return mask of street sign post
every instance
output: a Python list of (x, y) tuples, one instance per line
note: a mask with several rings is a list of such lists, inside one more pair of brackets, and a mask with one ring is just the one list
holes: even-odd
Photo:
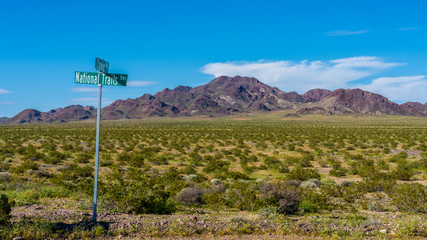
[(109, 63), (104, 60), (99, 58), (95, 58), (95, 70), (97, 70), (104, 73), (108, 73)]
[(98, 182), (99, 160), (99, 153), (100, 133), (101, 111), (102, 89), (102, 85), (115, 86), (126, 86), (128, 75), (126, 74), (122, 74), (108, 73), (109, 63), (102, 59), (95, 58), (95, 69), (101, 72), (75, 72), (74, 83), (79, 84), (89, 84), (98, 85), (98, 100), (97, 117), (96, 142), (95, 165), (94, 188), (93, 211), (93, 221), (96, 222), (97, 218), (97, 190)]

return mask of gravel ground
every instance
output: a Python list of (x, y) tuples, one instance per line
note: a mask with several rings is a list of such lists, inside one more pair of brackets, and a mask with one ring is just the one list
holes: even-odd
[[(324, 230), (328, 228), (327, 239), (341, 239), (337, 233), (346, 233), (353, 237), (355, 232), (365, 237), (358, 237), (353, 239), (373, 239), (395, 237), (399, 227), (398, 222), (404, 221), (404, 215), (396, 213), (387, 212), (377, 213), (361, 212), (359, 216), (363, 215), (362, 220), (355, 220), (352, 214), (339, 213), (323, 214), (308, 216), (293, 216), (274, 221), (249, 212), (227, 212), (211, 213), (196, 209), (184, 214), (162, 215), (138, 215), (100, 211), (98, 215), (98, 223), (106, 229), (114, 233), (113, 239), (180, 239), (184, 240), (203, 239), (222, 239), (226, 240), (245, 239), (325, 239), (321, 237), (312, 237), (326, 234)], [(70, 204), (58, 201), (47, 205), (38, 204), (15, 207), (12, 212), (12, 221), (16, 222), (25, 219), (33, 221), (46, 220), (54, 224), (61, 229), (90, 228), (94, 225), (90, 224), (91, 210), (81, 210), (78, 203)], [(416, 221), (427, 221), (425, 215)], [(370, 238), (367, 236), (377, 236)], [(105, 239), (104, 235), (101, 239)], [(352, 239), (348, 237), (344, 239)]]

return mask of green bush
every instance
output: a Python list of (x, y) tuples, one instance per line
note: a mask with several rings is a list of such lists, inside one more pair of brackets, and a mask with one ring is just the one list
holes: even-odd
[(240, 210), (247, 210), (252, 211), (257, 209), (257, 199), (256, 192), (253, 188), (251, 184), (251, 183), (244, 181), (240, 180), (235, 182), (230, 185), (230, 188), (226, 189), (225, 193), (225, 197), (227, 201), (227, 205), (230, 207), (239, 209)]
[(3, 225), (5, 225), (9, 223), (11, 217), (10, 214), (12, 206), (12, 205), (7, 196), (3, 194), (0, 194), (0, 226)]
[(210, 173), (215, 172), (219, 173), (228, 171), (229, 163), (230, 162), (222, 161), (223, 160), (210, 159), (207, 164), (203, 169), (203, 172)]
[(396, 183), (396, 180), (390, 173), (380, 172), (376, 170), (372, 169), (369, 171), (365, 170), (363, 178), (364, 181), (362, 183), (367, 191), (370, 192), (387, 191), (391, 189)]
[(395, 179), (402, 180), (410, 180), (410, 179), (414, 174), (414, 172), (409, 163), (406, 159), (402, 159), (398, 161), (398, 164), (396, 168), (392, 173), (392, 174)]
[(89, 152), (84, 152), (77, 154), (76, 159), (75, 157), (74, 162), (79, 163), (89, 163), (89, 160), (95, 157), (94, 156), (94, 155)]
[(106, 182), (100, 186), (100, 191), (113, 205), (117, 209), (124, 212), (139, 214), (149, 213), (158, 214), (170, 214), (176, 210), (175, 203), (170, 200), (170, 192), (165, 190), (168, 183), (160, 176), (156, 174), (150, 173), (148, 168), (139, 169), (131, 168), (125, 171), (118, 169), (114, 169), (106, 178)]
[(389, 195), (392, 199), (392, 203), (401, 211), (408, 212), (427, 213), (427, 187), (417, 183), (411, 184), (403, 183), (405, 184), (399, 184), (395, 185)]
[(399, 153), (392, 156), (387, 160), (390, 162), (396, 162), (400, 160), (405, 159), (409, 156), (408, 155), (405, 151), (401, 151), (403, 152), (399, 152)]
[(221, 210), (225, 206), (227, 205), (227, 199), (224, 191), (212, 191), (204, 194), (202, 200), (207, 206), (217, 211)]
[(20, 174), (23, 173), (28, 170), (38, 170), (38, 168), (39, 168), (37, 163), (30, 161), (26, 160), (28, 161), (26, 161), (15, 167), (10, 167), (9, 170), (10, 173)]
[(297, 165), (296, 167), (289, 171), (290, 172), (286, 174), (286, 178), (288, 179), (297, 180), (303, 181), (311, 179), (320, 179), (320, 175), (316, 170), (308, 168), (305, 168), (300, 165)]
[(332, 167), (332, 170), (329, 171), (329, 174), (332, 176), (341, 177), (346, 175), (346, 170), (344, 169), (339, 161), (331, 158), (329, 162)]
[(315, 203), (309, 200), (302, 200), (298, 205), (298, 209), (300, 213), (314, 213), (319, 211), (319, 206)]

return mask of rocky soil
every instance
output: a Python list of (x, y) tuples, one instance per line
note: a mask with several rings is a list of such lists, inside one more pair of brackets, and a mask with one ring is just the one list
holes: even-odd
[[(335, 213), (326, 215), (294, 216), (278, 218), (269, 217), (247, 212), (207, 212), (197, 209), (189, 209), (188, 211), (170, 215), (137, 215), (104, 211), (99, 211), (98, 222), (105, 230), (112, 233), (108, 238), (115, 239), (234, 239), (323, 239), (322, 236), (327, 237), (342, 234), (352, 236), (356, 233), (364, 237), (358, 239), (374, 239), (379, 236), (388, 237), (397, 236), (399, 231), (399, 223), (405, 217), (398, 213), (381, 212), (381, 213), (364, 212), (362, 218), (354, 220), (353, 214)], [(17, 222), (25, 219), (31, 221), (48, 221), (55, 224), (57, 228), (65, 230), (72, 230), (76, 228), (89, 229), (94, 226), (90, 221), (92, 212), (88, 209), (84, 210), (80, 209), (79, 204), (70, 205), (59, 200), (44, 205), (38, 204), (15, 207), (12, 212), (12, 221)], [(417, 221), (426, 221), (425, 217)], [(107, 238), (103, 235), (102, 239)]]

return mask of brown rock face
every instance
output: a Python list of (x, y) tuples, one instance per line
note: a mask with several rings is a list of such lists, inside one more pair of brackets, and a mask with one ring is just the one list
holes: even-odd
[(174, 106), (171, 106), (163, 102), (156, 99), (150, 95), (145, 95), (136, 99), (118, 100), (103, 109), (102, 116), (103, 119), (113, 120), (122, 119), (135, 118), (139, 118), (147, 116), (174, 116), (179, 114), (180, 110)]
[(321, 112), (325, 114), (329, 112), (336, 114), (356, 113), (376, 115), (423, 115), (422, 112), (397, 104), (378, 94), (373, 93), (361, 90), (362, 89), (338, 89), (330, 93), (328, 97), (324, 98), (317, 102), (305, 104), (298, 112), (299, 113)]
[(413, 111), (417, 112), (427, 113), (427, 102), (426, 104), (422, 104), (418, 102), (407, 102), (400, 105), (405, 108), (410, 109)]
[(41, 112), (34, 109), (27, 109), (22, 111), (10, 119), (9, 118), (9, 122), (18, 123), (24, 123), (39, 122), (41, 121), (44, 114)]
[(46, 122), (60, 122), (71, 121), (84, 120), (92, 117), (96, 114), (96, 110), (92, 107), (88, 106), (84, 107), (80, 105), (72, 105), (64, 108), (60, 108), (51, 110), (47, 112), (42, 112), (32, 109), (28, 109), (24, 110), (16, 115), (12, 118), (8, 120), (8, 122), (17, 123), (23, 123)]
[(332, 92), (332, 91), (325, 89), (314, 89), (308, 91), (302, 95), (304, 99), (306, 99), (307, 102), (317, 102), (329, 96)]
[[(102, 118), (111, 120), (148, 117), (155, 116), (188, 116), (203, 115), (212, 116), (227, 115), (231, 112), (261, 112), (290, 109), (296, 109), (298, 114), (351, 114), (358, 113), (362, 114), (381, 115), (389, 114), (396, 115), (402, 115), (423, 116), (427, 114), (427, 104), (408, 102), (400, 105), (392, 102), (381, 95), (357, 89), (338, 89), (333, 92), (325, 89), (313, 89), (301, 95), (295, 92), (285, 92), (265, 84), (254, 78), (237, 76), (233, 77), (221, 76), (204, 85), (193, 88), (186, 86), (179, 86), (171, 90), (167, 88), (153, 95), (145, 94), (135, 99), (117, 100), (102, 110)], [(26, 109), (7, 121), (14, 123), (49, 122), (54, 122), (82, 120), (96, 117), (96, 109), (89, 106), (72, 105), (64, 108), (53, 109), (47, 112), (42, 112), (32, 109)]]

